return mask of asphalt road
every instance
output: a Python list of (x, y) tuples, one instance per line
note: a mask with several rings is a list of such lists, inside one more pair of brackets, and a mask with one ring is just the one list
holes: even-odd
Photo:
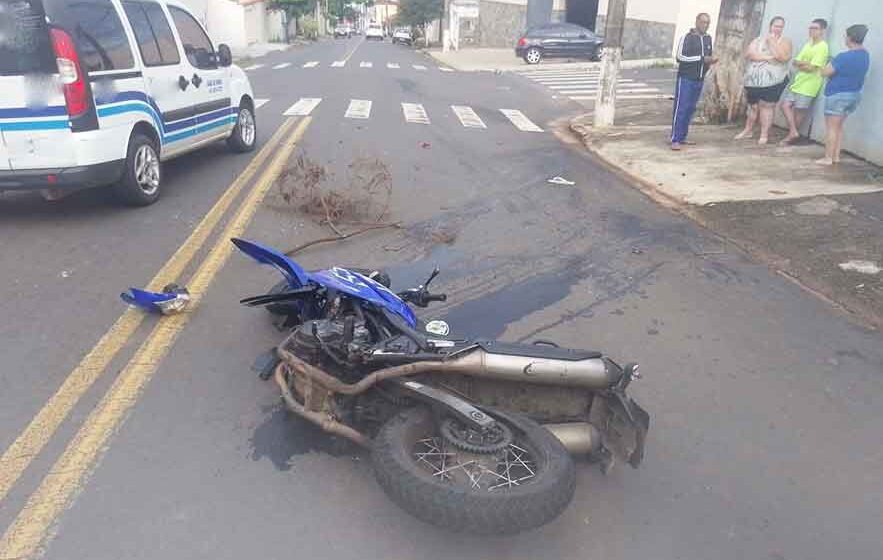
[[(446, 318), (458, 332), (515, 340), (554, 339), (563, 345), (598, 348), (619, 359), (639, 361), (645, 376), (632, 391), (653, 416), (646, 460), (640, 470), (621, 467), (605, 477), (591, 464), (579, 464), (577, 497), (562, 517), (540, 530), (507, 539), (455, 536), (418, 522), (392, 505), (374, 483), (365, 455), (337, 446), (285, 413), (271, 384), (260, 382), (249, 369), (254, 357), (280, 339), (262, 311), (239, 307), (237, 299), (262, 292), (276, 276), (235, 254), (218, 270), (204, 297), (143, 386), (113, 399), (118, 420), (104, 425), (106, 440), (75, 438), (78, 430), (94, 433), (95, 408), (156, 322), (151, 318), (141, 325), (27, 466), (0, 504), (0, 531), (13, 526), (0, 543), (0, 559), (11, 541), (37, 543), (35, 550), (52, 559), (330, 558), (793, 559), (874, 558), (881, 552), (883, 446), (883, 347), (880, 335), (851, 324), (837, 312), (690, 222), (657, 206), (553, 133), (555, 121), (579, 107), (538, 93), (538, 85), (518, 76), (442, 72), (428, 59), (406, 48), (351, 39), (267, 55), (250, 74), (258, 97), (270, 100), (257, 111), (263, 142), (287, 119), (282, 113), (301, 98), (322, 98), (308, 119), (293, 117), (305, 131), (295, 153), (324, 168), (330, 184), (351, 185), (360, 166), (385, 166), (393, 178), (387, 218), (405, 226), (307, 250), (298, 259), (308, 268), (338, 264), (388, 267), (399, 288), (421, 280), (437, 262), (443, 269), (437, 288), (449, 292), (449, 303), (426, 314)], [(5, 451), (124, 310), (116, 295), (130, 285), (143, 286), (175, 252), (251, 157), (226, 155), (220, 147), (169, 163), (165, 198), (149, 209), (121, 209), (96, 190), (51, 205), (30, 196), (0, 196), (2, 326), (0, 330), (0, 444)], [(307, 216), (292, 209), (273, 187), (244, 235), (285, 249), (329, 234)], [(517, 109), (545, 132), (519, 131), (499, 110)], [(470, 106), (487, 128), (464, 128), (450, 105)], [(406, 123), (401, 103), (422, 104), (430, 124)], [(351, 99), (372, 101), (369, 119), (345, 118)], [(553, 175), (576, 181), (573, 187), (549, 185)], [(219, 239), (212, 237), (193, 262), (200, 261)]]

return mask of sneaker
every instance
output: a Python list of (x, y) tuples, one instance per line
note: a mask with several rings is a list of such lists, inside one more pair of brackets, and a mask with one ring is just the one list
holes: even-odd
[(674, 151), (680, 151), (682, 150), (682, 146), (681, 143), (673, 142), (671, 145), (671, 150)]

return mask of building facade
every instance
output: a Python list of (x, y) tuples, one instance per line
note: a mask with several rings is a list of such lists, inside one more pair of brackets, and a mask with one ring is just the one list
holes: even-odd
[[(785, 34), (792, 39), (797, 50), (806, 41), (808, 25), (813, 18), (825, 18), (829, 23), (828, 40), (832, 57), (845, 50), (845, 30), (851, 25), (861, 23), (871, 28), (864, 44), (871, 54), (871, 68), (865, 84), (862, 101), (856, 114), (847, 119), (844, 136), (844, 149), (876, 164), (883, 165), (883, 74), (880, 70), (883, 59), (883, 0), (767, 0), (765, 16), (766, 22), (778, 14), (786, 19)], [(824, 143), (825, 130), (823, 97), (814, 104), (812, 122), (805, 125), (811, 138)]]

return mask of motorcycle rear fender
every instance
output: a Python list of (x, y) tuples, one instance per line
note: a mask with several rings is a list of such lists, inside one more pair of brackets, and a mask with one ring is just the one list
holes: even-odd
[(649, 429), (650, 418), (648, 413), (622, 390), (613, 390), (602, 393), (598, 393), (593, 401), (590, 413), (590, 422), (601, 432), (603, 448), (610, 452), (614, 457), (627, 461), (632, 467), (637, 468), (643, 461), (646, 437)]

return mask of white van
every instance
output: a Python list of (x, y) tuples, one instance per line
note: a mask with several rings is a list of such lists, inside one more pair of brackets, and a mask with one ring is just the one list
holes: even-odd
[(122, 200), (135, 205), (151, 205), (159, 196), (163, 179), (160, 162), (224, 138), (232, 150), (243, 153), (255, 148), (256, 128), (253, 91), (245, 73), (233, 64), (230, 49), (222, 43), (216, 50), (204, 29), (183, 3), (173, 0), (0, 0), (0, 190), (39, 190), (56, 197), (60, 190), (112, 184)]

